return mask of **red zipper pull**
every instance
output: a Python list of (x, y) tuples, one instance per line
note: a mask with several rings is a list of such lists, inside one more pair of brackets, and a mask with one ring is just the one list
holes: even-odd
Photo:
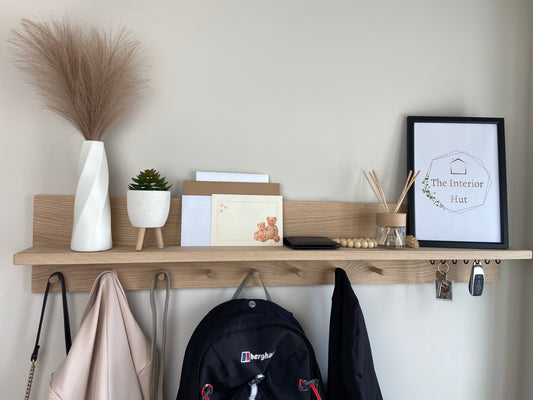
[(202, 400), (210, 400), (209, 396), (213, 393), (213, 388), (211, 384), (205, 384), (203, 387), (201, 392)]
[(308, 380), (299, 379), (299, 390), (302, 391), (308, 391), (310, 387), (311, 388), (316, 397), (317, 400), (321, 400), (320, 393), (319, 395), (318, 388), (318, 379)]

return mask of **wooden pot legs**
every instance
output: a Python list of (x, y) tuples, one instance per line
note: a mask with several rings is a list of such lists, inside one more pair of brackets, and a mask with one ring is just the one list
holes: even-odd
[[(138, 235), (136, 246), (136, 250), (138, 251), (142, 250), (145, 235), (147, 228), (139, 228)], [(155, 229), (155, 234), (158, 248), (163, 250), (164, 246), (164, 243), (161, 228), (159, 227), (157, 228), (152, 228)]]

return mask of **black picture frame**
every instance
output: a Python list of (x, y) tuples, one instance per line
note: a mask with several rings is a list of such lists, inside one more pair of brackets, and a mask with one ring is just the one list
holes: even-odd
[(407, 116), (407, 134), (408, 170), (421, 171), (409, 193), (408, 202), (408, 234), (415, 235), (421, 246), (438, 247), (509, 249), (504, 124), (504, 118), (416, 116)]

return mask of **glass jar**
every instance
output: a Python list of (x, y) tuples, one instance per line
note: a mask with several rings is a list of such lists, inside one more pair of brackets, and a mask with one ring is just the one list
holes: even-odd
[(405, 248), (406, 230), (406, 213), (378, 213), (376, 216), (376, 240), (379, 247), (390, 248)]

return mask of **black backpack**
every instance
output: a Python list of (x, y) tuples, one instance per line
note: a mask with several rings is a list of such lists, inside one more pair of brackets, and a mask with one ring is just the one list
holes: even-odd
[(324, 400), (324, 392), (320, 373), (314, 352), (300, 325), (291, 313), (271, 301), (270, 296), (259, 273), (267, 300), (253, 299), (237, 299), (253, 269), (243, 281), (231, 300), (212, 309), (199, 324), (192, 335), (185, 354), (177, 400)]

